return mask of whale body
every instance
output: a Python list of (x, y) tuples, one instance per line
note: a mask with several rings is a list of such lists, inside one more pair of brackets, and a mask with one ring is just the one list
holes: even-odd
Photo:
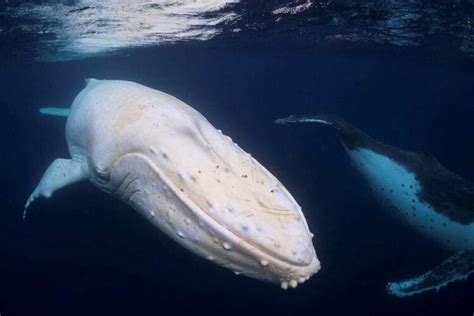
[(88, 79), (84, 89), (78, 94), (69, 110), (65, 108), (45, 108), (40, 111), (44, 114), (67, 116), (66, 139), (71, 159), (57, 159), (50, 165), (25, 205), (25, 211), (39, 197), (49, 198), (56, 190), (75, 182), (88, 179), (97, 187), (129, 204), (153, 225), (192, 252), (239, 274), (278, 284), (283, 288), (294, 287), (305, 281), (320, 268), (308, 226), (300, 207), (283, 185), (265, 168), (230, 139), (215, 128), (198, 112), (175, 97), (133, 82)]
[(405, 151), (379, 142), (355, 127), (333, 116), (327, 115), (300, 115), (280, 119), (275, 122), (284, 125), (294, 123), (316, 123), (330, 126), (335, 129), (342, 143), (354, 165), (365, 178), (379, 201), (395, 216), (440, 246), (453, 252), (454, 254), (432, 270), (420, 276), (399, 282), (390, 282), (387, 287), (389, 293), (399, 296), (407, 296), (421, 293), (430, 290), (437, 290), (451, 282), (466, 278), (474, 271), (474, 185), (445, 168), (436, 158), (429, 154)]

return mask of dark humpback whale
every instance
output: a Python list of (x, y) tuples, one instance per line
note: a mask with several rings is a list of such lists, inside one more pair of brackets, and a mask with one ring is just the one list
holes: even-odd
[(474, 270), (474, 185), (446, 168), (433, 156), (427, 153), (406, 151), (379, 142), (355, 127), (331, 115), (293, 116), (276, 120), (276, 124), (307, 123), (317, 123), (330, 126), (335, 129), (348, 154), (358, 170), (363, 174), (376, 196), (391, 212), (410, 226), (443, 247), (453, 252), (452, 256), (430, 271), (416, 277), (398, 282), (390, 282), (387, 286), (388, 293), (398, 296), (409, 296), (431, 290), (437, 290), (451, 282), (467, 278)]

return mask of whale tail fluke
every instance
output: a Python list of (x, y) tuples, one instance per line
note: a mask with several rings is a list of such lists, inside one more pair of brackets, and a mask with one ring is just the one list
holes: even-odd
[(51, 107), (41, 107), (39, 110), (40, 113), (46, 115), (59, 116), (66, 117), (68, 116), (70, 112), (70, 108)]
[(443, 287), (455, 281), (467, 279), (470, 274), (474, 273), (474, 251), (463, 251), (455, 254), (450, 257), (433, 269), (419, 276), (398, 282), (390, 282), (387, 286), (387, 291), (391, 294), (400, 297), (412, 296), (413, 295), (429, 291), (438, 291)]

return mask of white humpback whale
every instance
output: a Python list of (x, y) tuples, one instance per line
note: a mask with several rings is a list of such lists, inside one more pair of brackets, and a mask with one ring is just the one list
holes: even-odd
[(445, 168), (437, 159), (430, 154), (406, 151), (378, 142), (360, 130), (338, 118), (328, 115), (296, 115), (277, 120), (276, 124), (307, 123), (316, 123), (330, 126), (335, 129), (342, 143), (355, 166), (366, 179), (376, 196), (386, 207), (389, 211), (419, 232), (443, 247), (455, 253), (432, 270), (419, 276), (399, 282), (391, 282), (386, 286), (389, 293), (398, 296), (409, 296), (431, 290), (437, 290), (451, 282), (466, 278), (474, 271), (474, 185)]
[(170, 95), (132, 82), (88, 79), (85, 87), (76, 97), (70, 108), (44, 108), (39, 111), (44, 114), (67, 116), (66, 139), (71, 158), (54, 160), (27, 201), (24, 212), (39, 197), (48, 198), (58, 189), (82, 180), (89, 180), (97, 187), (129, 204), (152, 224), (190, 251), (239, 274), (278, 284), (283, 288), (294, 287), (305, 281), (321, 267), (312, 243), (312, 236), (300, 207), (283, 185), (258, 162), (208, 122), (205, 117), (185, 103)]

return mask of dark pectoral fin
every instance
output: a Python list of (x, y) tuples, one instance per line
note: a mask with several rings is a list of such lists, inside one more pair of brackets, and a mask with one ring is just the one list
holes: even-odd
[(387, 284), (387, 289), (390, 294), (401, 297), (410, 296), (432, 290), (436, 291), (454, 281), (467, 279), (470, 274), (474, 272), (474, 251), (463, 251), (455, 254), (450, 257), (433, 269), (419, 276), (398, 282), (391, 282)]
[(332, 121), (327, 119), (326, 116), (322, 115), (293, 115), (275, 120), (275, 124), (286, 125), (296, 123), (317, 123), (327, 125), (332, 125)]

